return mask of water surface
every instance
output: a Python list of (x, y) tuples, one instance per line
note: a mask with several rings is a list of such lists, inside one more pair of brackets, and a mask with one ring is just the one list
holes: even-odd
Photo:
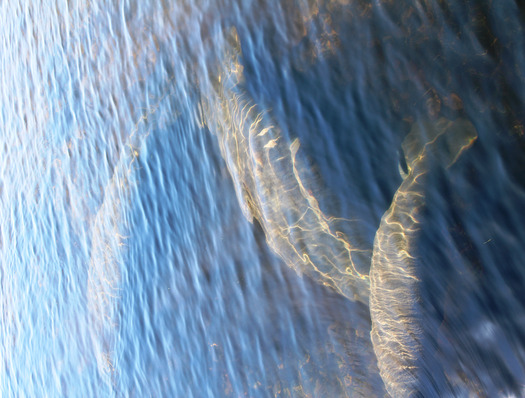
[[(1, 126), (0, 281), (1, 285), (0, 386), (1, 396), (344, 397), (421, 396), (523, 396), (525, 392), (525, 303), (522, 298), (525, 182), (524, 176), (524, 10), (516, 1), (347, 1), (343, 0), (223, 1), (49, 1), (39, 4), (20, 0), (0, 4)], [(410, 274), (410, 312), (386, 305), (385, 319), (402, 318), (401, 337), (416, 331), (415, 344), (397, 347), (400, 358), (410, 358), (410, 368), (397, 377), (370, 333), (381, 322), (370, 312), (384, 296), (369, 284), (374, 267), (392, 257), (379, 253), (379, 240), (399, 233), (385, 227), (388, 214), (395, 214), (408, 245), (399, 269)], [(413, 167), (409, 143), (422, 150), (417, 189), (408, 183)], [(462, 134), (453, 128), (435, 143), (431, 137), (444, 125), (473, 127), (463, 151)], [(408, 186), (418, 199), (402, 202), (406, 209), (401, 215), (399, 193)]]

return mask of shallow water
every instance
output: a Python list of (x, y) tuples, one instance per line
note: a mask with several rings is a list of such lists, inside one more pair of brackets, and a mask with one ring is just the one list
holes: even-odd
[[(101, 1), (7, 2), (0, 4), (1, 119), (0, 244), (1, 321), (0, 340), (0, 396), (345, 397), (420, 396), (525, 396), (525, 270), (523, 266), (525, 230), (524, 127), (525, 58), (524, 9), (515, 1), (350, 1), (340, 0), (117, 2)], [(391, 296), (405, 304), (386, 306), (385, 318), (370, 317), (378, 300), (370, 299), (369, 274), (380, 263), (379, 238), (395, 234), (380, 222), (390, 212), (399, 216), (399, 229), (409, 243), (399, 269), (410, 277), (410, 294), (380, 293), (388, 284), (370, 290), (380, 300)], [(373, 326), (400, 317), (400, 336), (415, 336), (413, 345), (397, 346), (398, 362), (411, 358), (406, 373), (382, 360), (381, 347), (370, 335)], [(395, 205), (415, 166), (406, 145), (412, 143), (420, 152), (422, 178), (405, 213), (395, 213)], [(443, 141), (432, 141), (430, 135), (444, 123), (471, 123), (476, 135), (463, 149), (454, 128)], [(416, 230), (405, 215), (417, 221)]]

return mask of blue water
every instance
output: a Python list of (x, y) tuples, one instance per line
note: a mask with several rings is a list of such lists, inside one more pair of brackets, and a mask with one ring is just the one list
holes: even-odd
[[(0, 396), (5, 397), (404, 397), (516, 397), (525, 396), (525, 248), (524, 110), (525, 106), (525, 11), (518, 1), (348, 1), (344, 0), (224, 1), (64, 1), (7, 1), (0, 3), (0, 141), (0, 222)], [(410, 242), (407, 258), (413, 259), (414, 311), (392, 314), (407, 323), (402, 336), (417, 330), (414, 346), (396, 346), (399, 366), (382, 360), (381, 347), (370, 338), (379, 320), (372, 317), (368, 274), (383, 271), (372, 268), (385, 213), (395, 209), (396, 193), (412, 170), (405, 139), (410, 132), (421, 140), (425, 180), (415, 195), (424, 199), (410, 210), (419, 227)], [(472, 124), (476, 137), (450, 162), (460, 145), (457, 137), (423, 146), (443, 122)], [(398, 301), (411, 306), (401, 294)]]

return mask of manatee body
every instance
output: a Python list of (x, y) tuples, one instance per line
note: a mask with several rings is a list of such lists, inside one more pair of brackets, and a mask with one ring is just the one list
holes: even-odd
[[(424, 335), (422, 325), (422, 311), (419, 292), (418, 256), (415, 246), (421, 227), (421, 212), (425, 204), (425, 187), (429, 171), (434, 167), (451, 166), (462, 152), (470, 146), (476, 138), (476, 130), (470, 122), (462, 119), (451, 121), (443, 118), (436, 121), (427, 121), (416, 124), (404, 141), (403, 145), (408, 171), (403, 182), (395, 194), (391, 206), (383, 216), (374, 241), (374, 249), (370, 274), (370, 308), (372, 323), (371, 337), (381, 376), (391, 397), (408, 397), (421, 395), (420, 387), (427, 375), (422, 376), (418, 364), (421, 357)], [(425, 383), (425, 388), (433, 388), (431, 383)], [(444, 391), (434, 390), (436, 396)]]
[(87, 284), (87, 302), (90, 319), (91, 334), (99, 377), (110, 387), (114, 385), (115, 370), (115, 359), (114, 355), (118, 325), (118, 315), (121, 284), (121, 271), (124, 264), (124, 254), (127, 246), (126, 241), (129, 230), (127, 214), (134, 188), (136, 184), (135, 174), (137, 167), (139, 152), (149, 134), (138, 130), (149, 115), (144, 115), (137, 124), (137, 129), (132, 133), (120, 152), (120, 156), (115, 166), (112, 178), (108, 182), (104, 190), (104, 200), (95, 216), (91, 230), (91, 245)]
[(339, 226), (346, 221), (327, 216), (321, 211), (318, 201), (313, 195), (315, 180), (310, 170), (304, 166), (298, 153), (300, 146), (299, 139), (291, 140), (273, 121), (268, 111), (261, 109), (242, 88), (243, 68), (239, 60), (241, 54), (240, 43), (236, 32), (233, 28), (222, 40), (223, 53), (219, 54), (216, 67), (208, 82), (201, 82), (204, 122), (217, 137), (220, 145), (221, 152), (234, 182), (236, 193), (244, 214), (249, 221), (256, 219), (264, 230), (268, 244), (290, 267), (333, 289), (352, 300), (368, 304), (369, 282), (368, 273), (369, 263), (362, 267), (363, 257), (368, 263), (372, 250), (357, 246), (348, 236), (340, 232)]

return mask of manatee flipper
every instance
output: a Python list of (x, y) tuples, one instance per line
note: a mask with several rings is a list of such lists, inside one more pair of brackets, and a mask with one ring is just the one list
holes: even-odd
[[(221, 152), (233, 181), (237, 196), (244, 214), (250, 222), (254, 217), (263, 228), (269, 247), (300, 274), (304, 273), (319, 283), (329, 286), (346, 297), (368, 304), (369, 282), (368, 273), (371, 250), (358, 245), (341, 232), (339, 226), (345, 221), (326, 216), (321, 210), (317, 198), (311, 193), (316, 191), (315, 178), (301, 157), (299, 140), (290, 138), (276, 125), (269, 112), (257, 105), (243, 88), (243, 68), (240, 62), (241, 48), (237, 32), (233, 29), (213, 43), (223, 47), (223, 53), (218, 56), (217, 67), (213, 69), (217, 76), (208, 77), (209, 85), (202, 81), (202, 107), (206, 125), (217, 136)], [(366, 264), (361, 264), (364, 257)]]
[(472, 145), (477, 136), (474, 126), (467, 120), (450, 121), (445, 119), (440, 119), (436, 122), (424, 121), (413, 127), (403, 144), (408, 174), (397, 191), (390, 207), (383, 217), (375, 238), (370, 277), (370, 307), (372, 323), (371, 337), (381, 376), (391, 397), (410, 397), (420, 393), (419, 388), (420, 376), (418, 367), (424, 336), (421, 320), (421, 308), (417, 267), (418, 257), (414, 250), (421, 226), (420, 213), (425, 203), (425, 189), (426, 177), (432, 166), (437, 164), (447, 167), (451, 166), (465, 149)]

